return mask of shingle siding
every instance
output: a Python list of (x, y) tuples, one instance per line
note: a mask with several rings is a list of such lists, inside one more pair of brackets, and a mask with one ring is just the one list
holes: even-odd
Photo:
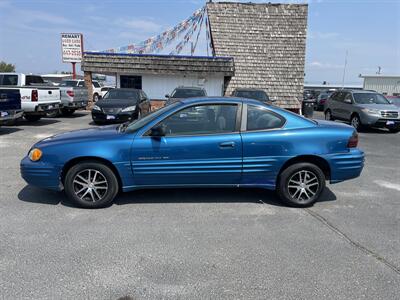
[(86, 72), (91, 72), (103, 74), (118, 73), (147, 74), (189, 74), (204, 75), (216, 73), (231, 77), (234, 73), (234, 63), (232, 58), (206, 57), (173, 56), (157, 55), (132, 55), (116, 54), (92, 53), (84, 53), (84, 58), (82, 64), (82, 70)]
[(302, 99), (304, 74), (307, 16), (308, 5), (303, 4), (264, 4), (242, 3), (208, 3), (207, 7), (214, 50), (216, 56), (229, 56), (234, 58), (235, 68), (235, 74), (227, 85), (226, 95), (230, 95), (235, 88), (260, 88), (266, 90), (271, 97), (276, 99), (278, 105), (287, 108), (299, 108), (300, 103), (296, 99)]

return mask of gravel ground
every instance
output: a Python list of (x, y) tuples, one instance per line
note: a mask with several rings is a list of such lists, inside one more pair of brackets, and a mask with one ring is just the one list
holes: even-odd
[(97, 210), (86, 210), (73, 207), (66, 199), (63, 193), (44, 191), (26, 185), (19, 175), (19, 162), (34, 142), (55, 133), (92, 126), (90, 116), (84, 112), (69, 118), (44, 119), (36, 123), (20, 122), (18, 126), (0, 128), (0, 171), (0, 287), (2, 299), (115, 299), (129, 295), (135, 299), (399, 299), (400, 287), (400, 134), (391, 134), (382, 130), (372, 130), (360, 134), (360, 146), (366, 153), (366, 165), (361, 178), (335, 185), (328, 185), (321, 202), (308, 209), (298, 209), (281, 206), (274, 193), (257, 190), (202, 189), (141, 191), (124, 194), (109, 208)]

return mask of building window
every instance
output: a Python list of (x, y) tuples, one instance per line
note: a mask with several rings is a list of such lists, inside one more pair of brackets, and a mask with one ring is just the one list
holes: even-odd
[(140, 76), (120, 75), (120, 87), (123, 88), (127, 88), (142, 89), (142, 77)]

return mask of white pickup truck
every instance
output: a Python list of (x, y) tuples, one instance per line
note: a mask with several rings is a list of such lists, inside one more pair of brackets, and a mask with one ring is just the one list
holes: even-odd
[(47, 114), (58, 110), (61, 102), (59, 89), (55, 87), (46, 86), (40, 75), (27, 75), (20, 73), (0, 73), (0, 86), (14, 87), (19, 89), (21, 97), (21, 107), (24, 113), (24, 118), (30, 121), (37, 121)]

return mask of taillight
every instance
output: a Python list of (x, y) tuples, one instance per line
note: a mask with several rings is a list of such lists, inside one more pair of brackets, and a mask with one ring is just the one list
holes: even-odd
[(31, 95), (31, 101), (33, 102), (37, 102), (38, 100), (38, 91), (36, 90), (32, 90)]
[(358, 138), (358, 133), (355, 131), (354, 131), (348, 142), (347, 147), (350, 148), (356, 148), (358, 144), (359, 139)]
[(74, 97), (74, 91), (67, 90), (69, 91), (66, 92), (68, 96), (73, 97)]

